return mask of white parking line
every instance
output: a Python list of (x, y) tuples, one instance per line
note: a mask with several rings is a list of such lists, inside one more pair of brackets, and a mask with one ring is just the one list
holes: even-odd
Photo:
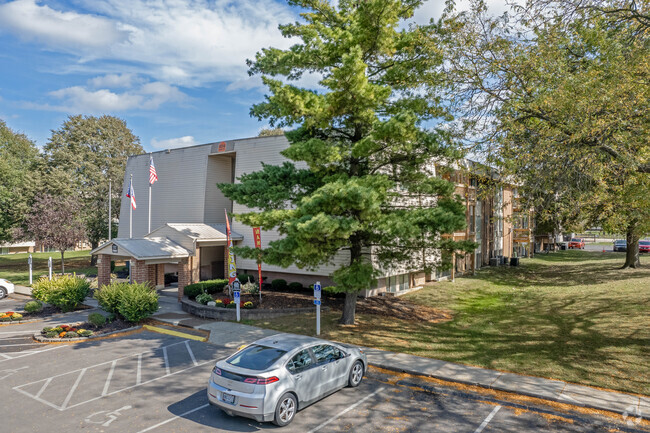
[(114, 370), (117, 363), (117, 360), (113, 360), (108, 376), (103, 389), (102, 396), (103, 396), (107, 395), (110, 384), (110, 382), (114, 373)]
[(174, 417), (162, 422), (155, 425), (147, 428), (137, 433), (142, 433), (153, 430), (154, 429), (177, 419), (185, 416), (189, 414), (210, 406), (209, 404), (205, 404), (201, 406), (193, 409)]
[[(23, 394), (60, 411), (69, 409), (109, 396), (143, 385), (177, 374), (215, 361), (211, 359), (201, 363), (196, 363), (186, 368), (171, 373), (166, 348), (184, 343), (188, 340), (183, 341), (171, 344), (162, 348), (165, 355), (165, 374), (143, 382), (137, 377), (136, 384), (110, 392), (108, 392), (115, 366), (119, 361), (137, 356), (141, 359), (142, 354), (154, 352), (160, 348), (136, 354), (97, 364), (81, 369), (59, 374), (48, 378), (13, 387), (13, 389)], [(86, 371), (106, 364), (112, 364), (101, 395), (70, 405), (69, 403), (81, 380)], [(53, 379), (63, 376), (75, 373), (79, 374), (74, 385), (66, 397), (64, 403), (60, 406), (42, 398), (40, 396)], [(22, 389), (45, 381), (36, 394)]]
[(485, 419), (480, 426), (476, 429), (474, 433), (479, 433), (487, 426), (490, 421), (496, 414), (500, 409), (502, 407), (498, 404), (492, 411)]
[(198, 364), (192, 350), (191, 349), (189, 345), (189, 340), (185, 340), (185, 345), (190, 356), (195, 366), (199, 365)]
[(66, 347), (70, 347), (67, 345), (62, 346), (50, 347), (49, 348), (41, 350), (36, 351), (32, 350), (27, 351), (15, 352), (18, 355), (14, 356), (8, 356), (5, 354), (1, 354), (8, 359), (0, 360), (0, 363), (16, 359), (22, 358), (27, 356), (45, 352)]
[(0, 348), (5, 347), (23, 346), (32, 346), (40, 344), (38, 343), (27, 343), (23, 344), (5, 344), (7, 345), (0, 344)]
[(386, 388), (382, 387), (372, 393), (363, 398), (353, 405), (340, 412), (336, 415), (330, 418), (316, 427), (310, 430), (308, 433), (313, 433), (321, 429), (346, 413), (354, 409), (360, 405), (368, 399), (384, 390)]

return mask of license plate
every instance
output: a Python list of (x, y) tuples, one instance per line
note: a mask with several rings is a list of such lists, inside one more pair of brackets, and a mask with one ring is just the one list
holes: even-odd
[(230, 404), (234, 404), (235, 398), (235, 396), (230, 394), (224, 393), (222, 393), (222, 400), (226, 403)]

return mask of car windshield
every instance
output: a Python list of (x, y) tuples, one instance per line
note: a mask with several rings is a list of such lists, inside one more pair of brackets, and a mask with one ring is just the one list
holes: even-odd
[(275, 348), (255, 344), (249, 346), (227, 359), (226, 362), (234, 366), (255, 370), (263, 370), (274, 364), (278, 359), (284, 355), (286, 351)]
[(582, 240), (578, 238), (575, 238), (570, 241), (574, 242), (581, 242)]
[(650, 241), (640, 241), (639, 244), (642, 245), (650, 245)]

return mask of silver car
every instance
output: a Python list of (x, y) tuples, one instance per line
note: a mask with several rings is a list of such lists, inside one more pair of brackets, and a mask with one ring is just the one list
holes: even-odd
[(285, 426), (292, 421), (297, 411), (346, 386), (356, 387), (360, 384), (367, 366), (366, 354), (359, 348), (346, 346), (315, 338), (290, 334), (279, 334), (261, 339), (239, 350), (227, 359), (218, 361), (212, 371), (207, 390), (210, 403), (220, 408), (231, 416), (238, 415), (254, 419), (260, 422), (273, 421), (276, 425)]

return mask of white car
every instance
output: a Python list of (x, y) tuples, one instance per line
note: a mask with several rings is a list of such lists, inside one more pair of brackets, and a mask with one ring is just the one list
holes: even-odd
[(12, 293), (14, 293), (14, 284), (5, 279), (0, 279), (0, 299), (1, 299), (7, 296)]

